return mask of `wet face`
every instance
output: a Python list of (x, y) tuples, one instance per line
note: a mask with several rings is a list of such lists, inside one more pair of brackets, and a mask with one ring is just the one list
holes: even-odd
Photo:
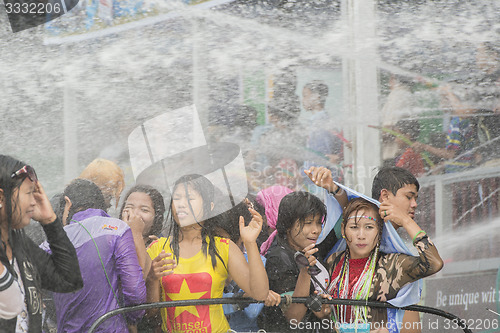
[(191, 185), (179, 184), (175, 190), (172, 199), (172, 210), (174, 219), (179, 226), (184, 227), (203, 221), (204, 214), (203, 207), (203, 198), (197, 191), (193, 189)]
[(298, 251), (302, 250), (307, 246), (311, 244), (315, 244), (321, 232), (322, 228), (322, 223), (320, 215), (312, 215), (305, 218), (303, 226), (300, 221), (296, 220), (292, 227), (288, 232), (287, 236), (289, 245), (294, 249)]
[(342, 234), (345, 238), (350, 251), (350, 255), (352, 259), (359, 259), (368, 257), (373, 249), (375, 248), (379, 240), (379, 227), (375, 219), (376, 211), (363, 209), (351, 214), (342, 229)]
[(396, 195), (389, 193), (387, 198), (388, 202), (392, 204), (398, 208), (404, 210), (414, 220), (416, 209), (418, 205), (417, 203), (418, 193), (416, 185), (412, 184), (408, 184), (396, 191)]
[(133, 211), (135, 215), (140, 216), (145, 223), (145, 227), (143, 232), (143, 236), (146, 237), (149, 235), (154, 222), (155, 214), (153, 203), (149, 195), (143, 192), (132, 192), (128, 197), (125, 205), (125, 209)]
[(27, 176), (23, 181), (20, 187), (15, 189), (12, 193), (12, 206), (14, 210), (12, 216), (13, 221), (12, 228), (17, 229), (21, 229), (28, 225), (34, 213), (36, 202), (34, 196), (35, 187), (35, 183), (31, 181)]
[(320, 104), (320, 98), (319, 94), (313, 92), (308, 88), (304, 88), (303, 91), (303, 97), (302, 102), (303, 106), (306, 111), (311, 111), (319, 109), (321, 109)]

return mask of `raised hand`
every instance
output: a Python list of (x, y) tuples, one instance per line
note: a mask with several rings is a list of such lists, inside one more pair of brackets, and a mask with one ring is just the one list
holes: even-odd
[(40, 222), (42, 224), (48, 224), (56, 220), (56, 215), (53, 210), (52, 206), (40, 182), (38, 180), (34, 185), (34, 191), (33, 193), (36, 204), (33, 215), (33, 219)]
[(244, 243), (248, 243), (255, 242), (260, 233), (262, 228), (263, 222), (262, 216), (255, 210), (251, 208), (247, 208), (252, 215), (252, 219), (246, 227), (245, 224), (244, 219), (241, 215), (239, 220), (240, 236)]
[(325, 167), (316, 167), (312, 166), (308, 170), (304, 170), (304, 172), (311, 180), (314, 184), (325, 189), (330, 192), (337, 190), (337, 185), (333, 181), (331, 170)]

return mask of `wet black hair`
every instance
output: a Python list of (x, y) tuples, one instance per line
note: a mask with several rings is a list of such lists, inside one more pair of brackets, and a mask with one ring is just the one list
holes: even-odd
[[(215, 187), (206, 177), (196, 174), (189, 174), (181, 177), (176, 181), (172, 192), (167, 219), (170, 217), (170, 227), (167, 235), (171, 238), (171, 249), (176, 259), (177, 263), (179, 262), (179, 244), (182, 239), (182, 230), (173, 217), (172, 211), (173, 195), (179, 186), (183, 186), (187, 195), (188, 191), (188, 186), (191, 186), (193, 190), (200, 194), (203, 200), (203, 209), (204, 215), (203, 220), (196, 222), (201, 226), (202, 250), (205, 255), (210, 255), (213, 267), (215, 268), (217, 263), (217, 257), (227, 269), (226, 264), (218, 252), (214, 237), (217, 236), (217, 217), (208, 217), (212, 209), (212, 204), (215, 203)], [(189, 206), (192, 214), (194, 214), (191, 206)]]
[(298, 219), (302, 231), (302, 229), (306, 218), (310, 216), (320, 216), (321, 221), (326, 221), (327, 212), (325, 204), (316, 196), (307, 192), (301, 191), (297, 191), (288, 194), (282, 198), (279, 206), (276, 227), (279, 237), (284, 240), (287, 239), (288, 232), (292, 229), (294, 224)]
[(239, 224), (239, 217), (243, 216), (246, 225), (251, 221), (252, 216), (248, 210), (248, 206), (243, 201), (238, 204), (229, 210), (221, 214), (218, 225), (219, 228), (226, 233), (233, 242), (237, 244), (240, 239)]
[(65, 205), (65, 197), (68, 197), (71, 201), (71, 206), (68, 215), (67, 220), (62, 222), (64, 224), (71, 220), (74, 214), (91, 208), (96, 209), (100, 209), (105, 211), (107, 206), (103, 195), (99, 187), (91, 181), (77, 178), (70, 182), (63, 192), (60, 203), (63, 208)]
[(319, 95), (319, 102), (324, 106), (327, 96), (328, 98), (329, 90), (328, 85), (324, 83), (325, 82), (319, 80), (315, 80), (304, 85), (303, 89), (308, 89), (313, 93), (315, 93)]
[(304, 89), (306, 88), (310, 90), (312, 92), (320, 95), (321, 97), (325, 98), (328, 96), (329, 90), (328, 85), (326, 85), (323, 81), (315, 80), (304, 85)]
[[(239, 221), (239, 217), (243, 215), (245, 225), (248, 225), (252, 219), (252, 215), (248, 209), (248, 206), (244, 200), (232, 208), (221, 214), (220, 218), (218, 221), (218, 227), (223, 231), (227, 233), (232, 241), (236, 243), (240, 240)], [(255, 200), (255, 196), (249, 194), (246, 198), (253, 204), (253, 207), (264, 219), (265, 217), (264, 207)], [(257, 244), (260, 248), (260, 244), (266, 240), (268, 236), (266, 228), (265, 229), (264, 224), (261, 232), (257, 240)]]
[(418, 192), (420, 187), (418, 180), (412, 173), (405, 169), (398, 167), (382, 167), (379, 171), (375, 177), (372, 184), (372, 198), (378, 200), (379, 200), (382, 190), (386, 189), (390, 191), (396, 196), (398, 190), (407, 185), (415, 185)]
[[(6, 220), (0, 222), (0, 224), (7, 224), (8, 242), (13, 252), (13, 256), (15, 255), (18, 246), (24, 246), (21, 244), (17, 244), (14, 240), (13, 233), (24, 233), (24, 230), (15, 230), (11, 227), (19, 221), (13, 221), (13, 213), (17, 208), (19, 191), (15, 198), (13, 197), (15, 189), (19, 189), (27, 175), (22, 175), (12, 178), (12, 174), (26, 165), (25, 163), (7, 155), (0, 155), (0, 187), (3, 191), (3, 208), (5, 211)], [(0, 260), (10, 273), (17, 276), (10, 264), (6, 251), (7, 244), (2, 241), (0, 243)], [(1, 241), (2, 231), (0, 228), (0, 239)]]
[[(354, 213), (354, 217), (359, 215), (359, 211), (364, 210), (370, 210), (374, 212), (374, 217), (377, 221), (376, 222), (378, 229), (378, 243), (380, 244), (382, 237), (384, 222), (380, 215), (378, 206), (367, 200), (359, 197), (349, 201), (348, 205), (345, 208), (343, 212), (343, 218), (342, 227), (344, 231), (344, 235), (346, 234), (345, 232), (348, 221), (349, 216)], [(356, 225), (360, 218), (354, 218)]]
[(150, 198), (153, 204), (154, 214), (154, 219), (153, 224), (148, 234), (152, 235), (159, 236), (161, 231), (163, 227), (164, 216), (165, 210), (165, 204), (164, 199), (160, 192), (153, 187), (148, 185), (141, 184), (137, 184), (130, 189), (126, 194), (124, 198), (122, 206), (120, 212), (119, 219), (122, 219), (122, 215), (126, 205), (128, 197), (133, 193), (139, 192), (147, 194)]

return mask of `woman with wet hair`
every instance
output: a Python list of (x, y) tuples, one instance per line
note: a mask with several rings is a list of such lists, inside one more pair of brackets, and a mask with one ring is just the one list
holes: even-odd
[[(146, 282), (148, 290), (148, 302), (193, 299), (218, 298), (222, 296), (225, 283), (229, 275), (248, 296), (258, 300), (265, 300), (268, 294), (268, 281), (256, 242), (262, 227), (262, 217), (254, 209), (248, 208), (253, 217), (246, 227), (243, 217), (239, 218), (240, 235), (248, 254), (248, 263), (237, 245), (229, 239), (217, 236), (217, 217), (213, 217), (216, 204), (215, 199), (215, 188), (207, 178), (199, 175), (187, 175), (180, 178), (174, 185), (169, 214), (172, 223), (167, 236), (153, 242), (147, 251), (152, 260), (151, 269)], [(225, 332), (230, 329), (221, 305), (176, 307), (161, 310), (162, 320), (162, 330), (170, 332), (186, 332), (195, 329), (200, 331)], [(154, 315), (156, 311), (152, 310), (149, 315)]]
[(147, 246), (152, 241), (149, 237), (150, 235), (158, 237), (162, 231), (165, 211), (165, 205), (163, 197), (160, 192), (151, 186), (139, 184), (131, 188), (126, 194), (120, 212), (119, 218), (123, 220), (124, 216), (130, 211), (134, 211), (135, 215), (141, 217), (144, 224), (144, 228), (142, 233), (145, 245)]
[[(0, 245), (0, 260), (8, 274), (14, 278), (13, 283), (19, 284), (24, 294), (24, 300), (20, 314), (11, 319), (0, 318), (0, 328), (6, 332), (24, 331), (37, 333), (42, 331), (42, 309), (41, 288), (62, 293), (72, 292), (82, 288), (83, 284), (75, 249), (66, 234), (59, 219), (54, 212), (33, 168), (26, 164), (9, 156), (0, 155), (0, 236), (2, 241)], [(27, 237), (23, 228), (29, 224), (31, 219), (39, 222), (42, 226), (48, 240), (52, 253), (48, 254)]]
[[(163, 227), (165, 209), (165, 205), (163, 197), (159, 191), (148, 185), (138, 184), (131, 188), (126, 194), (120, 212), (119, 218), (125, 221), (131, 227), (135, 246), (141, 266), (143, 266), (143, 275), (147, 278), (151, 263), (149, 256), (146, 251), (146, 247), (154, 240), (152, 238), (159, 237)], [(155, 327), (159, 326), (159, 322), (158, 318), (151, 318), (145, 317), (136, 325), (129, 325), (129, 332), (148, 332), (153, 331)]]
[[(436, 273), (442, 268), (443, 262), (437, 250), (424, 231), (411, 218), (403, 221), (394, 221), (406, 230), (420, 256), (413, 256), (401, 253), (383, 253), (380, 249), (384, 224), (392, 215), (392, 211), (383, 211), (384, 217), (380, 216), (378, 206), (362, 198), (352, 199), (344, 210), (341, 231), (347, 249), (332, 254), (327, 260), (327, 264), (331, 273), (330, 284), (327, 291), (333, 298), (352, 299), (376, 301), (387, 301), (395, 298), (399, 290), (409, 283)], [(341, 333), (353, 328), (359, 332), (367, 332), (378, 329), (383, 331), (397, 332), (396, 327), (387, 327), (387, 309), (370, 308), (361, 306), (334, 305), (332, 309), (332, 317)], [(317, 251), (312, 247), (305, 250), (305, 255), (311, 264), (315, 264), (315, 258), (311, 255)], [(305, 276), (309, 275), (307, 269), (300, 271)], [(330, 315), (327, 310), (324, 315)]]
[[(311, 245), (315, 245), (321, 232), (323, 223), (326, 218), (327, 211), (325, 206), (319, 198), (307, 192), (298, 191), (290, 193), (283, 197), (280, 202), (276, 224), (277, 233), (266, 255), (266, 269), (269, 279), (269, 288), (276, 293), (271, 293), (270, 298), (274, 298), (275, 304), (279, 302), (280, 295), (290, 295), (297, 296), (296, 292), (301, 292), (307, 296), (316, 289), (326, 288), (328, 276), (327, 270), (320, 264), (316, 265), (323, 271), (318, 273), (317, 280), (322, 282), (321, 286), (311, 282), (311, 277), (302, 283), (298, 283), (300, 267), (295, 260), (296, 253)], [(279, 307), (265, 306), (260, 319), (260, 327), (267, 331), (276, 332), (284, 332), (291, 331), (290, 324), (302, 321), (314, 324), (321, 324), (311, 309), (302, 304), (283, 304)], [(268, 299), (265, 305), (273, 304), (272, 300)], [(297, 284), (301, 290), (296, 289)], [(315, 330), (304, 330), (310, 332)]]

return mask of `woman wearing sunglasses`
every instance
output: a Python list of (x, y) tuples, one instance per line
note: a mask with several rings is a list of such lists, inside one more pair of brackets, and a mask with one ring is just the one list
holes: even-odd
[[(75, 249), (63, 229), (61, 223), (54, 212), (33, 168), (11, 157), (4, 155), (0, 155), (0, 236), (2, 241), (0, 245), (0, 261), (10, 275), (14, 276), (14, 283), (19, 283), (24, 296), (24, 300), (20, 314), (12, 319), (0, 319), (0, 328), (6, 332), (42, 332), (42, 309), (41, 288), (58, 292), (70, 292), (80, 289), (83, 285)], [(51, 248), (52, 254), (47, 254), (25, 235), (23, 228), (29, 224), (31, 219), (38, 221), (42, 226)]]
[[(305, 266), (302, 260), (303, 256), (296, 256), (297, 251), (303, 251), (314, 247), (322, 229), (322, 224), (326, 217), (326, 207), (320, 199), (307, 192), (292, 192), (283, 197), (280, 203), (276, 225), (277, 234), (266, 256), (266, 269), (269, 279), (269, 288), (280, 295), (301, 296), (310, 296), (316, 289), (320, 291), (328, 285), (328, 274), (325, 268), (318, 262), (309, 268), (310, 273), (315, 275), (316, 283), (311, 283), (311, 275), (302, 275), (302, 283), (298, 282), (301, 266)], [(313, 307), (307, 307), (302, 304), (293, 303), (288, 305), (282, 303), (281, 307), (265, 307), (261, 316), (260, 326), (267, 331), (276, 332), (284, 332), (293, 331), (294, 327), (299, 328), (301, 332), (316, 332), (316, 329), (308, 329), (307, 323), (311, 326), (320, 326), (319, 318), (314, 314)], [(267, 305), (273, 303), (268, 299)], [(307, 253), (312, 255), (311, 251)]]

